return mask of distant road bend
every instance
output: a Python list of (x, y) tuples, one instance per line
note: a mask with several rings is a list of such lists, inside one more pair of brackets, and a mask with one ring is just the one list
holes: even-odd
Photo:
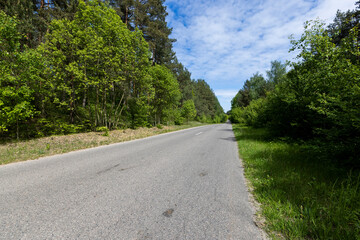
[(116, 144), (18, 163), (0, 166), (0, 239), (166, 239), (187, 239), (191, 240), (204, 239), (250, 239), (262, 239), (261, 232), (252, 221), (254, 211), (250, 205), (236, 144), (230, 123), (199, 127), (128, 142)]

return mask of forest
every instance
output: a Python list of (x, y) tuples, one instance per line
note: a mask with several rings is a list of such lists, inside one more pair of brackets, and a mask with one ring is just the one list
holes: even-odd
[(271, 61), (271, 69), (266, 73), (266, 78), (262, 74), (256, 73), (248, 80), (232, 100), (232, 106), (230, 114), (231, 121), (235, 123), (242, 123), (257, 128), (267, 128), (271, 135), (290, 142), (305, 143), (317, 149), (325, 158), (330, 159), (343, 167), (359, 169), (360, 165), (360, 49), (359, 29), (360, 15), (360, 1), (357, 1), (355, 10), (344, 12), (338, 11), (336, 17), (332, 23), (327, 25), (319, 20), (306, 22), (304, 31), (300, 38), (291, 40), (292, 47), (289, 51), (295, 51), (297, 57), (295, 61), (283, 63), (279, 61)]
[(9, 0), (2, 0), (0, 4), (0, 140), (26, 139), (56, 134), (64, 134), (97, 130), (106, 128), (107, 130), (129, 128), (148, 127), (159, 125), (181, 124), (195, 119), (202, 122), (225, 122), (227, 118), (214, 93), (204, 79), (193, 80), (189, 71), (178, 60), (171, 46), (176, 40), (169, 37), (173, 30), (167, 26), (166, 19), (167, 14), (164, 0), (112, 0), (108, 1), (94, 0), (20, 0), (15, 4)]

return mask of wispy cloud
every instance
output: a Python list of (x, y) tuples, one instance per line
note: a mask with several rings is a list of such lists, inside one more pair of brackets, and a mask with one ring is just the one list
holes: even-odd
[(264, 74), (269, 67), (272, 60), (291, 60), (295, 55), (288, 52), (290, 46), (288, 37), (292, 34), (296, 37), (300, 36), (303, 31), (303, 23), (308, 20), (319, 18), (328, 22), (332, 21), (338, 9), (344, 11), (355, 8), (355, 0), (217, 0), (166, 0), (168, 14), (167, 22), (173, 29), (172, 37), (177, 39), (174, 48), (178, 58), (189, 70), (195, 79), (205, 79), (214, 90), (225, 111), (229, 110), (231, 99), (242, 86), (245, 80), (251, 77), (252, 73), (259, 72)]
[(226, 98), (230, 98), (228, 97), (232, 98), (236, 95), (238, 91), (236, 90), (227, 90), (219, 89), (215, 91), (216, 96), (220, 96)]

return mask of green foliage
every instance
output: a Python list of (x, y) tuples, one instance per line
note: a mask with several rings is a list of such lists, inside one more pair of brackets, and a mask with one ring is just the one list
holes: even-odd
[(173, 30), (166, 25), (166, 17), (168, 14), (164, 5), (164, 0), (141, 1), (125, 0), (113, 0), (109, 3), (118, 13), (124, 23), (126, 23), (128, 28), (132, 31), (136, 28), (140, 29), (144, 34), (144, 36), (149, 45), (152, 56), (152, 60), (154, 64), (163, 64), (167, 65), (170, 64), (174, 57), (174, 53), (172, 50), (172, 43), (176, 41), (175, 39), (170, 39), (169, 36)]
[(266, 109), (265, 105), (267, 104), (267, 99), (263, 98), (259, 98), (259, 99), (249, 102), (251, 104), (246, 107), (241, 107), (233, 108), (230, 113), (230, 119), (232, 123), (239, 123), (249, 125), (247, 126), (260, 127), (266, 125), (265, 112)]
[(228, 121), (229, 117), (228, 115), (224, 113), (224, 114), (221, 115), (221, 121), (220, 119), (221, 123), (224, 123)]
[(186, 101), (187, 100), (194, 100), (195, 95), (194, 90), (194, 85), (191, 79), (191, 74), (175, 57), (175, 59), (172, 63), (167, 65), (172, 71), (175, 77), (176, 77), (179, 84), (179, 88), (182, 94), (180, 102), (182, 103)]
[(197, 115), (196, 120), (202, 123), (207, 123), (208, 121), (208, 120), (205, 114), (200, 115), (202, 116), (198, 116)]
[[(293, 49), (301, 50), (298, 58), (302, 58), (300, 62), (292, 64), (293, 68), (289, 73), (285, 82), (279, 85), (269, 101), (271, 127), (277, 131), (282, 128), (284, 133), (289, 134), (293, 137), (310, 138), (317, 138), (332, 146), (329, 150), (334, 154), (341, 155), (353, 164), (360, 164), (359, 157), (360, 113), (360, 79), (359, 44), (356, 40), (359, 32), (356, 28), (352, 30), (350, 35), (343, 39), (340, 46), (336, 46), (327, 35), (322, 24), (316, 22), (306, 24), (305, 31), (300, 40), (293, 42)], [(357, 56), (357, 60), (352, 59), (348, 56)]]
[(15, 131), (18, 139), (19, 137), (19, 126), (34, 116), (38, 113), (34, 105), (34, 100), (36, 87), (40, 80), (39, 73), (34, 68), (38, 70), (42, 68), (41, 57), (36, 51), (27, 49), (21, 53), (20, 48), (20, 40), (21, 36), (17, 31), (17, 21), (15, 18), (7, 16), (5, 13), (0, 11), (0, 81), (0, 134), (10, 130)]
[(269, 85), (261, 74), (257, 73), (256, 73), (248, 80), (246, 80), (243, 87), (236, 95), (232, 100), (231, 103), (232, 108), (241, 107), (245, 107), (249, 105), (251, 101), (256, 100), (258, 99), (266, 96), (267, 88)]
[(265, 129), (255, 129), (233, 124), (233, 129), (238, 143), (240, 155), (244, 162), (245, 175), (250, 181), (253, 187), (253, 194), (262, 207), (262, 214), (266, 219), (266, 231), (275, 238), (280, 234), (286, 239), (359, 239), (360, 233), (360, 204), (358, 200), (360, 196), (360, 177), (359, 172), (352, 172), (345, 168), (340, 168), (324, 156), (322, 149), (310, 144), (290, 144), (271, 138)]
[(286, 76), (287, 71), (286, 70), (287, 64), (283, 64), (279, 61), (275, 61), (277, 60), (271, 62), (271, 69), (265, 73), (267, 73), (268, 80), (267, 78), (267, 88), (266, 86), (267, 91), (271, 91), (274, 90), (275, 86), (284, 81), (284, 79)]
[(153, 84), (155, 89), (155, 96), (152, 103), (154, 107), (154, 120), (155, 124), (170, 121), (172, 122), (176, 119), (173, 119), (173, 112), (177, 107), (179, 103), (180, 97), (180, 93), (177, 80), (176, 79), (169, 69), (164, 66), (156, 65), (150, 68), (150, 74), (153, 80)]
[[(331, 41), (337, 45), (341, 45), (342, 40), (350, 35), (353, 28), (355, 27), (359, 27), (360, 17), (360, 12), (358, 7), (356, 10), (349, 10), (346, 12), (341, 12), (339, 9), (333, 22), (328, 26), (327, 26), (326, 30), (331, 39)], [(360, 38), (358, 35), (358, 40), (359, 42)]]
[(237, 108), (232, 108), (230, 114), (230, 118), (229, 118), (232, 123), (239, 123), (244, 124), (245, 122), (244, 115), (244, 111), (242, 107), (235, 107)]
[(69, 121), (73, 124), (80, 107), (86, 111), (94, 126), (102, 125), (111, 128), (116, 128), (125, 110), (128, 110), (128, 103), (132, 104), (129, 111), (132, 119), (138, 118), (137, 122), (132, 121), (132, 126), (146, 125), (146, 120), (139, 120), (148, 114), (150, 109), (140, 107), (147, 101), (151, 100), (153, 93), (151, 82), (148, 76), (149, 58), (148, 46), (139, 31), (130, 32), (122, 22), (115, 11), (96, 1), (91, 1), (86, 4), (80, 0), (78, 12), (72, 22), (66, 19), (53, 21), (51, 25), (52, 31), (47, 36), (45, 44), (40, 47), (48, 61), (48, 78), (52, 80), (50, 88), (55, 90), (51, 100), (62, 113), (68, 113)]
[(265, 121), (264, 116), (265, 116), (264, 111), (265, 109), (264, 104), (265, 106), (267, 100), (264, 98), (259, 98), (259, 99), (252, 101), (251, 101), (250, 105), (243, 109), (242, 114), (243, 121), (249, 126), (257, 127), (261, 127), (265, 125)]
[(182, 117), (186, 119), (188, 121), (186, 122), (193, 120), (195, 118), (196, 114), (195, 104), (194, 104), (193, 100), (188, 100), (184, 102), (182, 108)]
[[(231, 120), (234, 122), (245, 123), (250, 126), (260, 127), (266, 125), (274, 135), (301, 140), (311, 140), (324, 150), (327, 155), (340, 163), (354, 167), (360, 167), (360, 90), (360, 67), (359, 36), (357, 26), (347, 30), (345, 35), (335, 41), (329, 36), (335, 36), (333, 24), (331, 34), (326, 30), (323, 23), (317, 21), (305, 23), (305, 30), (300, 39), (291, 41), (293, 46), (291, 50), (299, 52), (298, 57), (299, 61), (291, 63), (291, 69), (285, 76), (286, 66), (278, 62), (272, 62), (272, 68), (268, 73), (269, 80), (265, 84), (257, 75), (256, 80), (247, 81), (232, 102)], [(265, 89), (265, 95), (261, 95)]]
[(210, 87), (204, 80), (200, 79), (198, 80), (193, 82), (194, 88), (194, 96), (195, 94), (194, 101), (195, 107), (197, 112), (197, 116), (201, 117), (203, 115), (207, 116), (206, 117), (214, 120), (215, 116), (223, 114), (224, 112), (221, 106), (218, 101), (218, 100), (213, 91)]
[[(6, 0), (0, 3), (0, 8), (8, 13), (0, 12), (0, 137), (3, 139), (40, 137), (53, 134), (63, 134), (95, 130), (100, 126), (108, 129), (150, 127), (159, 124), (182, 124), (184, 120), (191, 121), (196, 113), (205, 117), (207, 122), (211, 122), (215, 117), (218, 122), (223, 111), (216, 97), (204, 80), (192, 82), (190, 72), (177, 60), (171, 49), (173, 40), (168, 37), (172, 30), (165, 23), (166, 9), (163, 1), (100, 1), (96, 0), (84, 1), (28, 1), (20, 0), (15, 4)], [(108, 8), (110, 3), (114, 8)], [(158, 65), (153, 62), (167, 65)]]
[[(179, 83), (179, 87), (181, 92), (181, 97), (180, 102), (183, 104), (188, 101), (193, 101), (195, 106), (196, 114), (196, 120), (203, 122), (212, 122), (215, 118), (219, 119), (224, 113), (222, 108), (218, 101), (218, 100), (214, 93), (208, 84), (204, 80), (200, 79), (196, 81), (191, 80), (191, 73), (176, 59), (168, 66), (172, 70), (177, 79)], [(185, 119), (188, 117), (184, 117)]]
[(101, 127), (97, 127), (96, 131), (97, 130), (99, 132), (105, 132), (101, 135), (105, 136), (109, 136), (109, 129), (107, 127), (103, 126)]
[(227, 120), (228, 119), (226, 114), (222, 114), (220, 115), (216, 115), (212, 122), (215, 123), (225, 123)]

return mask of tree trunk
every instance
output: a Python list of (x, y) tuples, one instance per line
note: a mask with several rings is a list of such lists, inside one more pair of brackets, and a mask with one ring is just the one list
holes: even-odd
[(85, 86), (83, 99), (82, 106), (84, 109), (86, 105), (87, 95), (87, 87), (86, 88)]
[(129, 7), (125, 6), (125, 23), (128, 28), (128, 8)]
[(18, 118), (17, 116), (16, 123), (16, 129), (17, 137), (17, 141), (19, 141), (19, 127)]
[(99, 93), (98, 86), (96, 86), (96, 97), (95, 112), (95, 126), (97, 126), (99, 121), (99, 116), (98, 112), (99, 104)]

